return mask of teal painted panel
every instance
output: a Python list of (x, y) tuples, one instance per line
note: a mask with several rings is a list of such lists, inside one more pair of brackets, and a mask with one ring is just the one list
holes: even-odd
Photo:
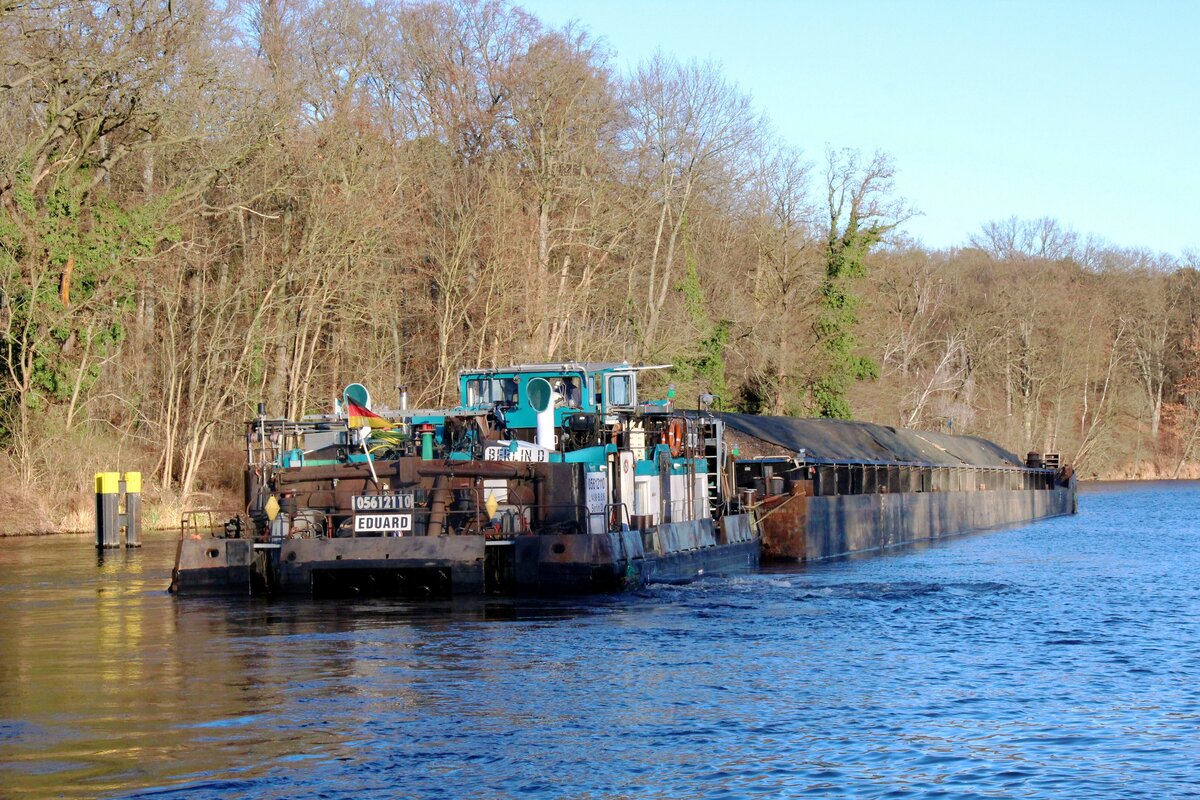
[(605, 464), (608, 451), (608, 446), (596, 446), (569, 452), (564, 455), (564, 461), (568, 463), (582, 463), (590, 465), (601, 465)]

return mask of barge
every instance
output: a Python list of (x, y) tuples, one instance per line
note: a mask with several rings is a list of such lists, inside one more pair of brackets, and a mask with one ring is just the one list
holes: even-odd
[(814, 561), (879, 550), (965, 532), (1031, 522), (1077, 512), (1077, 482), (1071, 466), (1061, 464), (1058, 454), (1029, 453), (1024, 460), (983, 438), (898, 428), (862, 422), (719, 414), (732, 446), (748, 456), (736, 459), (736, 488), (757, 511), (762, 533), (764, 559), (778, 561)]
[(646, 368), (620, 363), (564, 363), (461, 371), (459, 406), (448, 410), (409, 409), (403, 392), (398, 410), (375, 409), (361, 384), (348, 386), (332, 412), (295, 421), (269, 418), (262, 407), (246, 429), (245, 508), (218, 532), (181, 538), (170, 590), (180, 593), (436, 596), (608, 592), (754, 569), (762, 559), (807, 562), (882, 549), (979, 529), (1022, 523), (1076, 511), (1076, 482), (1070, 468), (1033, 452), (1024, 460), (983, 439), (861, 423), (676, 410), (673, 399), (642, 400), (637, 379)]
[(760, 562), (761, 542), (753, 512), (734, 492), (723, 422), (714, 416), (677, 413), (672, 400), (641, 400), (637, 377), (647, 366), (573, 362), (460, 372), (460, 406), (450, 410), (372, 410), (369, 393), (359, 383), (348, 386), (333, 413), (294, 421), (268, 418), (262, 406), (246, 430), (245, 511), (212, 536), (188, 536), (180, 540), (171, 588), (181, 594), (210, 592), (441, 596), (448, 595), (606, 592), (752, 569)]

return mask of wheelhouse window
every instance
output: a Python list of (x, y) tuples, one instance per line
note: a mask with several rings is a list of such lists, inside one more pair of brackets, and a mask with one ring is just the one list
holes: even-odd
[(580, 378), (574, 375), (565, 375), (551, 382), (561, 397), (560, 404), (570, 408), (582, 408), (583, 402), (583, 391), (580, 385)]
[(607, 407), (633, 407), (636, 403), (636, 397), (633, 376), (629, 374), (615, 374), (609, 376), (607, 380)]
[(497, 379), (485, 378), (474, 378), (467, 380), (465, 384), (466, 390), (465, 405), (470, 406), (485, 405), (502, 400), (501, 381)]

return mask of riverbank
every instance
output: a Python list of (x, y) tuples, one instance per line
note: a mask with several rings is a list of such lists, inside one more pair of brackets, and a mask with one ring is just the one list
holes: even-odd
[[(61, 495), (55, 500), (33, 491), (11, 491), (3, 508), (0, 512), (0, 540), (16, 538), (67, 534), (93, 535), (95, 528), (95, 497), (93, 492), (81, 492)], [(213, 510), (216, 521), (222, 521), (236, 514), (241, 502), (240, 497), (232, 491), (206, 492), (185, 510), (174, 493), (143, 489), (143, 531), (164, 531), (177, 530), (181, 527), (184, 511)]]
[(1084, 470), (1080, 477), (1089, 481), (1104, 482), (1178, 480), (1200, 480), (1200, 462), (1185, 462), (1181, 464), (1176, 460), (1160, 461), (1141, 461), (1103, 470)]
[(53, 467), (46, 463), (28, 486), (22, 479), (21, 473), (9, 459), (0, 460), (0, 486), (7, 487), (0, 495), (0, 538), (49, 534), (90, 533), (94, 531), (95, 499), (95, 475), (100, 472), (138, 472), (142, 473), (143, 531), (179, 529), (186, 510), (212, 509), (233, 515), (242, 504), (242, 473), (245, 457), (241, 448), (230, 446), (215, 449), (211, 461), (199, 475), (197, 489), (185, 503), (176, 491), (161, 488), (161, 461), (159, 451), (110, 441), (100, 437), (89, 437), (72, 443), (69, 467)]

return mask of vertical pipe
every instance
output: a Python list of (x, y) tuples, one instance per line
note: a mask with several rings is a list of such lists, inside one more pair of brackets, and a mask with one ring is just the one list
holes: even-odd
[(660, 489), (659, 516), (658, 524), (673, 522), (672, 507), (673, 498), (671, 488), (671, 460), (669, 454), (665, 455), (658, 453), (656, 458), (659, 474)]
[(433, 431), (421, 431), (421, 457), (423, 461), (429, 461), (433, 459)]
[(141, 477), (140, 472), (126, 472), (124, 477), (126, 486), (125, 495), (125, 510), (126, 526), (125, 547), (141, 547), (141, 526), (142, 518), (141, 495)]
[(531, 380), (526, 387), (526, 395), (528, 404), (536, 414), (536, 432), (535, 441), (538, 446), (548, 449), (555, 449), (555, 402), (562, 397), (552, 389), (548, 381), (539, 377)]
[(555, 439), (555, 412), (553, 402), (547, 408), (538, 411), (536, 417), (536, 444), (541, 447), (552, 450), (556, 448)]
[(449, 478), (445, 475), (437, 475), (434, 481), (430, 503), (430, 514), (427, 531), (428, 536), (441, 536), (445, 530), (447, 498), (449, 491)]
[(533, 525), (536, 533), (540, 533), (548, 518), (546, 503), (546, 489), (543, 476), (538, 472), (533, 472), (532, 479), (534, 494)]
[(99, 549), (120, 547), (118, 522), (119, 472), (105, 472), (95, 474), (96, 506), (96, 545)]

